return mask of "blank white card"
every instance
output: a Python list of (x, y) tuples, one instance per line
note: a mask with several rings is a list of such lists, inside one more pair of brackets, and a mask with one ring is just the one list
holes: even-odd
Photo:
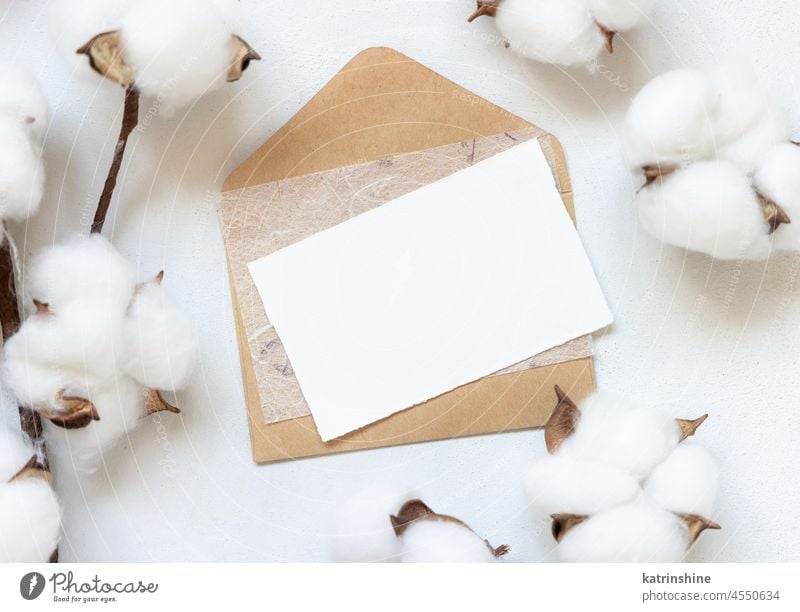
[(285, 347), (322, 439), (327, 441), (521, 361), (526, 358), (608, 325), (613, 320), (589, 261), (554, 184), (551, 171), (536, 139), (530, 141), (249, 264), (250, 271), (269, 317)]

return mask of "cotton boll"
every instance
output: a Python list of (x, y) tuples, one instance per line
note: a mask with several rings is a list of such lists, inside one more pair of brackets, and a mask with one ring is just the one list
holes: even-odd
[(122, 23), (122, 49), (127, 64), (133, 68), (137, 87), (143, 95), (156, 98), (163, 113), (170, 114), (224, 84), (235, 53), (232, 26), (227, 12), (207, 0), (140, 0), (126, 14)]
[(35, 77), (28, 72), (14, 65), (0, 62), (0, 116), (4, 116), (23, 126), (28, 133), (35, 135), (37, 139), (41, 139), (47, 127), (48, 117), (48, 105), (40, 86)]
[(510, 44), (514, 51), (534, 60), (566, 66), (590, 66), (604, 49), (605, 40), (591, 13), (583, 0), (504, 0), (496, 14), (496, 24), (500, 32)]
[(781, 206), (794, 223), (782, 225), (772, 236), (774, 248), (785, 250), (800, 250), (800, 147), (792, 143), (783, 143), (772, 148), (765, 156), (757, 170), (754, 177), (754, 186), (759, 193)]
[(45, 409), (57, 412), (63, 409), (56, 403), (59, 392), (63, 390), (67, 396), (80, 396), (81, 392), (76, 389), (75, 380), (71, 379), (62, 369), (36, 363), (26, 359), (7, 359), (3, 365), (3, 377), (9, 389), (20, 405), (34, 409)]
[(417, 496), (406, 488), (395, 486), (377, 486), (361, 491), (348, 499), (335, 515), (332, 526), (333, 534), (330, 540), (333, 558), (338, 562), (360, 563), (367, 562), (398, 561), (400, 553), (400, 544), (390, 519), (402, 506), (405, 502)]
[(710, 79), (699, 70), (684, 68), (665, 73), (650, 81), (635, 97), (626, 115), (624, 137), (626, 152), (632, 166), (638, 168), (648, 165), (665, 165), (676, 164), (704, 158), (712, 154), (715, 148), (714, 120), (718, 101), (717, 93)]
[(767, 224), (749, 179), (734, 163), (725, 161), (699, 161), (675, 172), (642, 189), (636, 198), (639, 221), (647, 232), (663, 242), (723, 259), (763, 259), (769, 255), (770, 247)]
[(0, 483), (6, 483), (22, 469), (35, 453), (33, 447), (27, 443), (21, 431), (15, 431), (0, 425)]
[(708, 451), (701, 446), (685, 443), (676, 448), (665, 461), (655, 468), (647, 480), (644, 491), (653, 501), (666, 510), (680, 514), (694, 514), (709, 518), (712, 514), (718, 488), (718, 469), (715, 461)]
[(0, 116), (0, 141), (3, 145), (0, 151), (0, 220), (23, 221), (38, 210), (44, 191), (45, 172), (38, 146), (31, 142), (30, 138), (23, 124), (6, 116)]
[(134, 269), (113, 247), (106, 239), (96, 233), (89, 236), (80, 236), (46, 249), (35, 258), (27, 275), (27, 293), (33, 298), (48, 304), (55, 311), (69, 303), (91, 304), (101, 309), (124, 311), (132, 298), (136, 285)]
[(125, 333), (131, 356), (125, 364), (125, 371), (142, 384), (150, 388), (174, 391), (184, 387), (193, 371), (196, 361), (196, 340), (193, 325), (186, 315), (171, 303), (160, 283), (150, 282), (140, 287), (129, 308), (125, 323)]
[(544, 514), (566, 513), (584, 515), (600, 512), (633, 499), (639, 491), (639, 482), (626, 472), (609, 465), (577, 461), (563, 451), (553, 455), (548, 456), (536, 462), (527, 474), (524, 485), (530, 503), (541, 509)]
[(681, 431), (676, 421), (670, 416), (656, 409), (640, 407), (626, 398), (603, 392), (597, 392), (587, 398), (580, 406), (581, 414), (574, 433), (564, 441), (559, 452), (579, 460), (611, 465), (638, 478), (643, 477), (658, 463), (664, 460), (680, 441)]
[(35, 478), (28, 478), (12, 483), (0, 485), (0, 563), (46, 563), (57, 547), (60, 529), (60, 508), (55, 494), (46, 480)]
[(401, 538), (401, 559), (403, 563), (485, 563), (494, 562), (495, 558), (485, 541), (465, 526), (454, 522), (442, 520), (420, 520), (414, 522), (406, 529)]
[(626, 562), (630, 563), (653, 562), (668, 563), (681, 561), (685, 555), (689, 544), (688, 530), (677, 516), (641, 499), (594, 516), (572, 528), (563, 538), (557, 549), (560, 560), (564, 562)]
[(102, 464), (104, 455), (125, 439), (128, 434), (134, 431), (146, 414), (144, 389), (134, 381), (125, 376), (102, 387), (91, 389), (86, 396), (95, 406), (100, 417), (100, 421), (94, 421), (86, 427), (78, 429), (63, 429), (48, 425), (46, 436), (48, 446), (59, 459), (59, 466), (69, 465), (81, 472), (90, 474), (96, 472)]
[(589, 7), (596, 20), (611, 31), (618, 32), (623, 32), (631, 29), (646, 18), (653, 8), (654, 0), (588, 0)]
[(96, 79), (97, 75), (92, 69), (86, 56), (77, 54), (77, 50), (99, 34), (116, 30), (120, 27), (124, 10), (133, 4), (133, 0), (52, 0), (49, 4), (48, 24), (51, 37), (59, 53), (78, 77)]

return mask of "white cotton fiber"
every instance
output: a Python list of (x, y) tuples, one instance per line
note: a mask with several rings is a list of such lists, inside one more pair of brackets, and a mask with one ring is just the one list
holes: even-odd
[(211, 5), (215, 7), (219, 15), (225, 22), (227, 28), (233, 32), (239, 32), (244, 26), (240, 0), (209, 0)]
[(186, 315), (170, 302), (162, 285), (154, 281), (141, 286), (130, 305), (125, 322), (125, 332), (129, 350), (129, 357), (124, 370), (142, 384), (150, 388), (173, 391), (184, 388), (195, 366), (197, 348), (193, 325)]
[(15, 431), (0, 424), (0, 485), (7, 482), (23, 468), (35, 453), (33, 447), (23, 438), (23, 434), (19, 431)]
[(531, 504), (547, 515), (561, 513), (584, 515), (600, 512), (633, 499), (639, 491), (639, 481), (628, 473), (610, 465), (600, 463), (576, 461), (563, 451), (553, 455), (547, 456), (535, 463), (527, 474), (524, 484), (526, 493)]
[(79, 55), (75, 52), (97, 35), (120, 29), (123, 11), (133, 4), (135, 0), (52, 0), (49, 4), (48, 24), (50, 35), (59, 53), (70, 66), (76, 76), (84, 78), (97, 78), (97, 74), (91, 69), (88, 58), (84, 55)]
[(46, 130), (48, 110), (46, 101), (36, 79), (27, 72), (9, 64), (0, 63), (0, 142), (3, 146), (0, 150), (0, 220), (22, 221), (37, 211), (44, 193), (45, 170), (42, 162), (41, 141)]
[[(708, 74), (718, 97), (718, 102), (715, 114), (715, 133), (718, 147), (722, 148), (739, 140), (761, 124), (762, 132), (784, 134), (778, 141), (787, 139), (785, 118), (774, 103), (765, 93), (754, 70), (748, 66), (736, 64), (725, 64)], [(761, 140), (757, 137), (750, 137), (754, 144)]]
[(32, 298), (48, 304), (55, 312), (65, 304), (78, 302), (92, 304), (99, 308), (124, 311), (133, 296), (136, 285), (134, 269), (113, 247), (107, 240), (98, 234), (87, 236), (80, 236), (46, 249), (36, 256), (27, 275), (26, 293)]
[(631, 29), (644, 20), (653, 9), (654, 0), (588, 0), (589, 8), (597, 21), (608, 29), (615, 32), (623, 32)]
[(800, 146), (787, 142), (774, 147), (765, 155), (754, 176), (754, 186), (760, 194), (778, 204), (788, 215), (793, 220), (791, 224), (782, 225), (772, 236), (774, 248), (784, 250), (800, 250)]
[(624, 133), (626, 152), (632, 167), (639, 168), (648, 165), (667, 165), (684, 163), (707, 157), (715, 151), (715, 121), (718, 96), (711, 80), (698, 69), (684, 68), (665, 73), (651, 80), (635, 97), (626, 115)]
[(566, 66), (590, 66), (604, 49), (605, 40), (586, 4), (585, 0), (504, 0), (495, 17), (497, 28), (515, 52), (534, 60)]
[(45, 173), (39, 146), (33, 143), (23, 124), (7, 116), (0, 115), (0, 141), (3, 145), (0, 149), (0, 220), (22, 221), (37, 211), (43, 196), (44, 190)]
[(765, 155), (754, 176), (754, 184), (759, 193), (782, 206), (792, 217), (791, 212), (800, 212), (800, 146), (790, 142), (786, 142), (773, 147)]
[(36, 407), (41, 408), (56, 409), (55, 401), (58, 392), (68, 386), (69, 377), (61, 368), (54, 368), (50, 365), (36, 360), (39, 352), (34, 349), (28, 351), (28, 339), (37, 333), (30, 334), (31, 325), (23, 325), (19, 332), (7, 341), (4, 351), (5, 355), (2, 366), (2, 375), (3, 381), (9, 391), (20, 405), (32, 408)]
[(109, 309), (74, 303), (61, 306), (53, 315), (42, 315), (42, 319), (52, 321), (50, 348), (52, 363), (76, 374), (79, 380), (92, 381), (95, 385), (113, 379), (122, 366), (129, 358), (128, 346), (125, 339), (123, 316)]
[(146, 96), (156, 98), (163, 113), (170, 114), (224, 84), (234, 56), (234, 34), (228, 12), (208, 0), (140, 0), (126, 13), (122, 22), (122, 49), (127, 64), (135, 71), (137, 88)]
[(9, 390), (20, 405), (31, 408), (44, 409), (55, 411), (62, 410), (57, 404), (58, 393), (63, 389), (67, 396), (80, 395), (80, 391), (68, 374), (61, 369), (37, 363), (23, 358), (7, 358), (3, 364), (3, 379)]
[(604, 392), (596, 392), (583, 401), (580, 407), (581, 415), (574, 434), (564, 441), (559, 452), (581, 461), (589, 461), (609, 465), (625, 471), (637, 478), (643, 477), (658, 463), (664, 460), (679, 442), (681, 433), (676, 421), (671, 417), (655, 408), (639, 406), (624, 396), (617, 396)]
[(137, 428), (145, 414), (145, 400), (144, 389), (137, 383), (128, 377), (122, 377), (105, 386), (92, 388), (85, 396), (95, 405), (100, 417), (100, 421), (92, 421), (87, 427), (67, 430), (54, 426), (47, 426), (46, 437), (48, 445), (59, 458), (59, 466), (69, 466), (80, 472), (94, 474), (102, 464), (104, 455), (126, 439), (127, 435)]
[(60, 524), (60, 513), (56, 497), (47, 481), (39, 478), (27, 478), (9, 482), (28, 462), (35, 454), (33, 447), (24, 439), (22, 433), (0, 426), (0, 562), (46, 562), (57, 546)]
[(734, 163), (725, 161), (699, 161), (685, 167), (641, 190), (636, 199), (639, 219), (645, 230), (656, 238), (670, 244), (723, 259), (760, 259), (768, 256), (770, 248), (767, 224), (749, 179)]
[(487, 563), (495, 561), (495, 557), (484, 540), (465, 526), (450, 521), (438, 520), (417, 520), (406, 529), (401, 538), (401, 562), (406, 563)]
[(718, 488), (718, 468), (711, 454), (701, 446), (684, 442), (675, 449), (665, 461), (655, 468), (647, 480), (644, 489), (645, 493), (662, 508), (678, 514), (695, 514), (708, 518), (712, 516)]
[(560, 560), (564, 562), (607, 562), (630, 563), (653, 562), (667, 563), (680, 562), (685, 555), (689, 544), (688, 530), (678, 517), (643, 500), (639, 500), (593, 516), (573, 528), (564, 536), (557, 549)]
[(44, 136), (48, 121), (48, 105), (39, 83), (31, 73), (16, 66), (6, 63), (0, 63), (0, 116), (10, 119), (24, 128), (26, 132), (33, 135), (39, 140)]
[(11, 363), (12, 379), (8, 384), (15, 394), (20, 394), (13, 371), (16, 361), (27, 362), (36, 366), (48, 367), (53, 370), (52, 380), (63, 379), (65, 385), (72, 387), (101, 384), (113, 379), (119, 369), (128, 359), (122, 316), (111, 311), (76, 303), (64, 304), (55, 314), (34, 314), (25, 321), (18, 334), (9, 339), (6, 358)]
[(404, 503), (416, 497), (414, 493), (403, 487), (386, 485), (373, 487), (362, 491), (353, 496), (335, 513), (331, 527), (333, 534), (330, 540), (332, 556), (335, 561), (351, 563), (398, 561), (400, 554), (400, 543), (390, 520), (390, 516), (396, 515)]
[(0, 563), (46, 563), (57, 547), (60, 529), (60, 510), (56, 496), (49, 484), (45, 480), (36, 478), (27, 478), (13, 483), (0, 485)]
[(757, 168), (766, 154), (776, 145), (788, 141), (788, 132), (785, 114), (776, 109), (765, 109), (760, 118), (735, 140), (729, 144), (720, 147), (717, 157), (735, 162), (744, 172), (750, 174)]
[(29, 72), (11, 64), (0, 63), (0, 117), (8, 119), (19, 125), (40, 144), (47, 129), (47, 123), (49, 112), (48, 105), (41, 87), (35, 77)]

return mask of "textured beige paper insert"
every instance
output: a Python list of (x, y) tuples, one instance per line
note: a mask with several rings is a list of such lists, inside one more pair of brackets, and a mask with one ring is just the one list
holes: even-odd
[[(318, 173), (223, 193), (221, 212), (232, 273), (262, 404), (265, 421), (269, 423), (306, 416), (310, 413), (283, 346), (269, 321), (247, 267), (248, 263), (458, 171), (524, 141), (541, 136), (541, 130), (528, 129), (393, 157), (383, 160)], [(591, 356), (591, 336), (585, 336), (535, 356), (498, 373), (503, 374), (554, 364)], [(550, 140), (541, 138), (541, 146), (546, 149)]]

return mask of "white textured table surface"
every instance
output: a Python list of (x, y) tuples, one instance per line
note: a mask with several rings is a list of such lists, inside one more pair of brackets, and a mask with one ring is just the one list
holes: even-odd
[[(188, 391), (179, 396), (183, 416), (143, 425), (109, 463), (110, 481), (90, 488), (55, 470), (65, 511), (64, 561), (307, 561), (326, 560), (325, 518), (349, 493), (371, 481), (401, 476), (414, 483), (432, 507), (461, 517), (494, 542), (512, 543), (511, 561), (541, 561), (551, 548), (543, 522), (532, 519), (521, 492), (521, 477), (532, 460), (545, 452), (541, 432), (530, 431), (261, 466), (252, 464), (216, 202), (222, 179), (299, 109), (352, 55), (371, 45), (390, 45), (485, 97), (557, 134), (565, 147), (576, 191), (580, 231), (616, 317), (616, 325), (595, 342), (599, 386), (646, 396), (684, 416), (713, 413), (698, 437), (720, 460), (724, 476), (717, 519), (724, 531), (703, 536), (689, 558), (698, 561), (800, 561), (800, 489), (797, 485), (800, 325), (799, 259), (788, 257), (742, 268), (659, 246), (636, 226), (632, 198), (638, 184), (621, 163), (617, 126), (632, 95), (652, 75), (679, 65), (708, 65), (738, 55), (755, 63), (769, 88), (790, 112), (795, 137), (800, 136), (800, 90), (798, 83), (800, 14), (794, 0), (774, 0), (768, 5), (750, 0), (661, 0), (651, 23), (624, 38), (597, 77), (522, 61), (500, 45), (490, 19), (466, 25), (473, 0), (300, 0), (293, 2), (242, 0), (248, 23), (243, 36), (263, 54), (239, 85), (214, 94), (174, 120), (150, 119), (133, 136), (118, 192), (122, 209), (105, 227), (120, 250), (139, 261), (142, 278), (166, 267), (168, 289), (184, 304), (202, 331), (202, 365)], [(54, 112), (45, 155), (50, 179), (41, 214), (13, 233), (24, 254), (87, 226), (115, 143), (123, 93), (115, 87), (74, 79), (48, 42), (44, 0), (0, 0), (0, 57), (29, 65), (44, 82)]]

